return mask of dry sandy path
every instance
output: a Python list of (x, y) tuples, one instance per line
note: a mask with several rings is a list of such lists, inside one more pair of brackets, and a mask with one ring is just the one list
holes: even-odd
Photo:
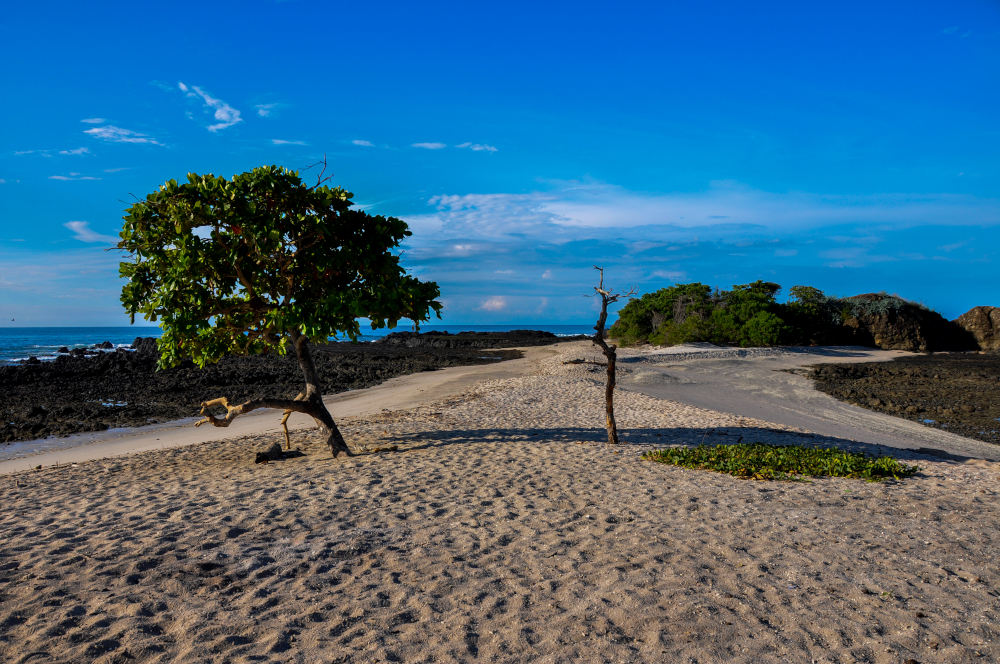
[(902, 449), (932, 448), (956, 455), (1000, 461), (1000, 447), (845, 403), (815, 389), (810, 378), (788, 371), (822, 363), (889, 361), (912, 353), (853, 347), (829, 347), (780, 349), (714, 350), (688, 346), (671, 348), (668, 352), (626, 349), (620, 350), (620, 387), (659, 398), (760, 419), (833, 437)]

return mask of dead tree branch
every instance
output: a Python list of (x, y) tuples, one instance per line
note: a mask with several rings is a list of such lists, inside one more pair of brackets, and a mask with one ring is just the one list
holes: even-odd
[(637, 291), (634, 287), (625, 293), (615, 293), (605, 288), (604, 283), (604, 271), (602, 267), (594, 266), (599, 272), (599, 285), (595, 287), (596, 294), (601, 297), (601, 311), (595, 329), (593, 343), (600, 347), (607, 360), (607, 379), (605, 395), (607, 439), (610, 444), (618, 444), (619, 440), (614, 412), (613, 397), (616, 381), (616, 354), (617, 346), (613, 344), (609, 345), (605, 339), (605, 328), (608, 315), (608, 306), (624, 298), (629, 298), (635, 295)]
[(324, 176), (328, 166), (326, 153), (324, 154), (322, 159), (304, 169), (305, 171), (321, 165), (322, 169), (318, 175), (316, 184), (309, 189), (315, 189), (319, 187), (324, 183), (332, 179), (333, 176)]

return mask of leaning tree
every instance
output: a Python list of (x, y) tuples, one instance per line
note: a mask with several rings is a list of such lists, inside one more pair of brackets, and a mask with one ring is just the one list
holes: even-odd
[(239, 415), (264, 407), (286, 411), (282, 426), (293, 411), (311, 416), (327, 433), (332, 454), (352, 453), (322, 399), (322, 386), (309, 347), (341, 333), (354, 340), (360, 334), (359, 317), (369, 318), (373, 328), (392, 327), (404, 317), (418, 323), (441, 311), (438, 285), (408, 276), (393, 251), (410, 233), (402, 219), (368, 214), (352, 206), (352, 194), (339, 187), (329, 188), (321, 175), (315, 186), (305, 186), (297, 172), (270, 165), (228, 178), (190, 173), (185, 184), (170, 180), (126, 211), (118, 248), (130, 253), (131, 261), (120, 263), (120, 275), (127, 279), (120, 297), (133, 322), (137, 313), (159, 324), (163, 331), (158, 343), (161, 368), (173, 367), (188, 357), (202, 367), (229, 354), (244, 355), (294, 350), (306, 387), (296, 398), (256, 398), (233, 406), (223, 397), (202, 403), (200, 423), (225, 427)]

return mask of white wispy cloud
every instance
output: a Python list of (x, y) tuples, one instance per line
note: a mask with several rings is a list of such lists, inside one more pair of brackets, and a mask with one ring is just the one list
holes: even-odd
[(655, 270), (650, 275), (651, 278), (660, 279), (664, 279), (676, 282), (684, 280), (687, 276), (686, 272), (675, 270)]
[(616, 229), (650, 227), (668, 227), (678, 229), (721, 228), (752, 225), (768, 228), (789, 229), (814, 227), (840, 223), (975, 224), (1000, 225), (1000, 200), (953, 194), (910, 194), (896, 193), (859, 196), (764, 192), (731, 182), (716, 182), (706, 191), (690, 193), (647, 194), (599, 183), (564, 183), (550, 191), (521, 194), (476, 194), (435, 196), (428, 201), (438, 209), (434, 215), (416, 215), (415, 223), (464, 234), (473, 231), (491, 236), (515, 233), (558, 235), (562, 229), (578, 236), (583, 229)]
[(256, 104), (254, 107), (258, 116), (264, 118), (271, 117), (275, 110), (281, 107), (281, 104), (277, 103), (269, 103), (265, 104)]
[(927, 223), (1000, 223), (1000, 200), (948, 194), (883, 194), (860, 196), (764, 192), (731, 181), (719, 181), (703, 192), (654, 195), (627, 191), (619, 187), (598, 184), (570, 187), (540, 203), (540, 209), (553, 215), (554, 223), (567, 226), (598, 228), (623, 228), (656, 225), (669, 225), (681, 228), (721, 227), (727, 224), (748, 224), (781, 229), (803, 228), (840, 223), (870, 222)]
[(81, 119), (81, 123), (92, 124), (102, 124), (108, 121), (104, 118), (96, 117), (88, 118)]
[(494, 146), (486, 144), (482, 144), (467, 142), (465, 142), (454, 146), (461, 149), (468, 149), (474, 151), (496, 152), (499, 150)]
[(70, 149), (42, 149), (20, 150), (12, 152), (16, 156), (20, 156), (35, 155), (43, 157), (50, 158), (56, 155), (65, 156), (79, 156), (92, 154), (88, 148), (84, 147)]
[(117, 244), (120, 239), (116, 237), (102, 234), (91, 229), (88, 221), (69, 221), (63, 225), (74, 233), (74, 238), (80, 241), (89, 243)]
[(480, 310), (494, 312), (504, 310), (509, 306), (506, 298), (502, 296), (493, 296), (482, 301), (477, 309)]
[(113, 168), (109, 168), (103, 169), (103, 173), (115, 173), (124, 171), (131, 170), (131, 167), (117, 167)]
[(305, 141), (297, 140), (271, 139), (271, 140), (272, 144), (277, 145), (290, 145), (305, 146), (309, 144)]
[(550, 269), (546, 269), (541, 275), (541, 279), (545, 279), (546, 280), (551, 279), (553, 275), (551, 270)]
[(95, 138), (110, 142), (157, 145), (160, 146), (164, 145), (154, 138), (143, 133), (111, 125), (107, 125), (88, 129), (83, 132)]
[(242, 121), (240, 111), (220, 99), (213, 97), (198, 86), (189, 86), (182, 82), (178, 82), (178, 87), (187, 97), (200, 100), (208, 110), (212, 111), (215, 123), (205, 127), (213, 133), (230, 127)]
[(67, 175), (55, 175), (49, 176), (49, 179), (64, 181), (70, 181), (99, 180), (102, 178), (91, 176), (86, 176), (76, 172), (71, 172)]
[(412, 143), (411, 147), (423, 149), (434, 150), (438, 150), (446, 148), (448, 144), (437, 142), (419, 142), (417, 143)]
[(356, 139), (351, 141), (353, 145), (364, 147), (374, 147), (374, 143), (370, 141), (362, 139)]

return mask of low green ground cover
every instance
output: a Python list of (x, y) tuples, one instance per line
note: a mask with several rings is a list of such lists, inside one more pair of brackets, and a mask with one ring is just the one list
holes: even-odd
[(777, 480), (800, 480), (804, 477), (817, 477), (832, 476), (863, 479), (869, 481), (880, 481), (884, 479), (899, 479), (913, 475), (921, 469), (917, 466), (904, 464), (891, 457), (872, 456), (861, 453), (848, 452), (834, 448), (817, 448), (800, 445), (775, 445), (760, 443), (743, 443), (732, 445), (699, 445), (695, 447), (670, 448), (644, 453), (643, 458), (658, 462), (689, 468), (711, 470), (730, 474), (744, 479)]

